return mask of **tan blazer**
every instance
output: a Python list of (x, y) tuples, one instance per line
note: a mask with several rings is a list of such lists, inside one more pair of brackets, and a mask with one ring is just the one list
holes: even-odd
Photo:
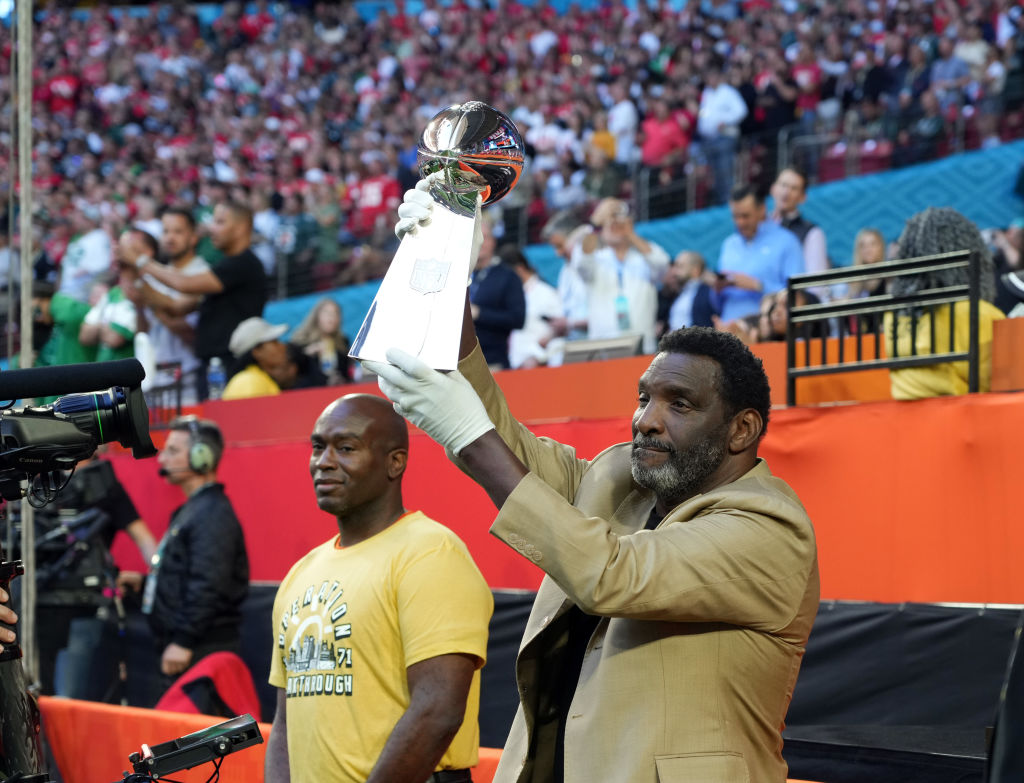
[(495, 777), (496, 783), (549, 783), (558, 723), (552, 719), (558, 683), (552, 679), (568, 634), (563, 618), (572, 605), (602, 618), (589, 642), (567, 722), (564, 747), (565, 783), (758, 783), (785, 780), (787, 769), (781, 755), (781, 730), (820, 597), (813, 526), (795, 493), (761, 461), (741, 479), (679, 505), (652, 531), (643, 529), (655, 501), (654, 494), (633, 484), (630, 471), (630, 443), (614, 445), (589, 462), (576, 458), (573, 448), (535, 436), (513, 419), (478, 349), (459, 366), (481, 396), (499, 433), (531, 470), (502, 507), (491, 532), (547, 572), (528, 621), (516, 663), (520, 704)]

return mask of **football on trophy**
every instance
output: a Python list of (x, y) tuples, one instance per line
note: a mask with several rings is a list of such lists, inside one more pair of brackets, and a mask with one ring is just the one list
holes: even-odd
[(510, 192), (521, 175), (524, 161), (524, 145), (519, 131), (507, 115), (482, 102), (471, 101), (444, 109), (433, 117), (424, 130), (418, 148), (418, 166), (421, 177), (430, 178), (430, 193), (436, 202), (461, 215), (474, 216), (478, 193), (483, 205), (495, 203)]

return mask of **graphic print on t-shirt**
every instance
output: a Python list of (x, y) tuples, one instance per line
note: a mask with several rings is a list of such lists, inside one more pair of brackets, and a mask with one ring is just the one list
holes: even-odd
[(288, 698), (326, 695), (351, 696), (353, 692), (353, 677), (350, 672), (353, 662), (353, 652), (347, 641), (352, 636), (352, 626), (347, 620), (348, 605), (342, 600), (343, 590), (338, 582), (325, 581), (317, 588), (315, 584), (296, 595), (282, 617), (278, 643), (278, 649), (287, 673), (286, 694)]

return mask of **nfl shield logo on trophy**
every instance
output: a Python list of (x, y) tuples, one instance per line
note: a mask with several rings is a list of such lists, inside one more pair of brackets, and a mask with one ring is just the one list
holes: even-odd
[(451, 263), (435, 258), (418, 258), (414, 264), (409, 285), (413, 290), (423, 294), (437, 293), (443, 290)]

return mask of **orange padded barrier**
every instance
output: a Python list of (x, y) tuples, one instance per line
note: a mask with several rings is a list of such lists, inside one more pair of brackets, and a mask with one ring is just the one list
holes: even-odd
[[(1024, 549), (1024, 525), (1020, 525), (1019, 458), (1024, 422), (1024, 395), (1006, 393), (902, 402), (892, 401), (828, 407), (774, 410), (761, 452), (773, 470), (796, 489), (814, 520), (818, 540), (823, 598), (878, 601), (1024, 603), (1024, 572), (1018, 561)], [(337, 533), (334, 519), (317, 510), (308, 475), (308, 428), (286, 441), (228, 448), (221, 473), (245, 529), (254, 580), (279, 580), (304, 552)], [(446, 460), (441, 449), (422, 433), (413, 433), (405, 487), (406, 507), (419, 508), (453, 528), (464, 539), (492, 588), (536, 589), (542, 575), (537, 568), (486, 532), (496, 513), (483, 491)], [(156, 461), (117, 457), (115, 468), (144, 517), (159, 536), (181, 494), (156, 476)], [(629, 413), (613, 419), (532, 423), (534, 431), (574, 445), (582, 456), (592, 456), (609, 444), (629, 438)], [(252, 429), (291, 403), (288, 397), (267, 400)], [(304, 413), (310, 424), (320, 409), (309, 407)]]
[(1015, 317), (993, 322), (992, 368), (991, 391), (1009, 391), (1024, 390), (1024, 327), (1024, 319)]
[[(108, 783), (121, 779), (123, 771), (130, 770), (128, 755), (139, 750), (143, 743), (153, 746), (217, 724), (226, 720), (218, 717), (168, 712), (41, 696), (39, 700), (44, 729), (64, 783)], [(250, 783), (263, 780), (264, 743), (243, 749), (224, 758), (221, 769), (220, 783)], [(185, 783), (204, 783), (213, 771), (213, 765), (208, 763), (170, 776)], [(270, 735), (270, 724), (260, 723), (259, 727), (265, 743)]]
[(474, 783), (491, 783), (497, 768), (501, 755), (501, 749), (489, 748), (480, 747), (479, 752), (479, 757), (478, 766), (473, 768), (472, 776)]
[[(152, 746), (222, 722), (222, 718), (160, 711), (41, 696), (39, 702), (45, 731), (64, 783), (111, 783), (121, 778), (121, 772), (129, 768), (127, 757), (144, 743)], [(271, 724), (259, 723), (265, 744), (252, 746), (225, 757), (221, 768), (220, 783), (262, 783), (264, 774), (264, 755)], [(501, 749), (480, 748), (478, 766), (473, 768), (473, 783), (491, 783), (501, 755)], [(185, 783), (205, 783), (213, 770), (212, 764), (207, 763), (190, 770), (174, 773), (172, 777)], [(802, 780), (788, 783), (807, 783)]]
[[(801, 405), (856, 401), (864, 402), (892, 399), (888, 369), (869, 369), (798, 378), (796, 386), (796, 404)], [(768, 373), (773, 392), (773, 404), (785, 404), (786, 380), (786, 351), (784, 342), (756, 346)], [(839, 338), (828, 338), (825, 342), (824, 361), (822, 357), (822, 342), (819, 338), (797, 343), (795, 367), (815, 366), (840, 363)], [(848, 336), (843, 339), (843, 364), (857, 359), (857, 337)], [(874, 335), (868, 334), (861, 338), (861, 358), (865, 360), (874, 358), (875, 344)], [(776, 359), (774, 355), (781, 348), (781, 359)]]
[[(800, 379), (797, 400), (878, 399), (867, 404), (775, 409), (762, 451), (774, 471), (796, 488), (816, 523), (824, 598), (883, 601), (966, 601), (1010, 603), (1024, 602), (1024, 570), (1014, 567), (1015, 554), (1024, 550), (1024, 526), (1019, 524), (1016, 468), (1024, 424), (1024, 396), (992, 394), (906, 402), (888, 401), (888, 375), (882, 370)], [(201, 412), (220, 423), (229, 445), (220, 472), (245, 528), (254, 580), (279, 581), (294, 561), (335, 532), (334, 521), (316, 509), (308, 475), (308, 436), (317, 414), (338, 395), (357, 391), (378, 393), (375, 384), (294, 391), (281, 396), (204, 404)], [(497, 374), (514, 413), (536, 432), (575, 446), (580, 456), (591, 457), (610, 444), (628, 439), (638, 377), (649, 363), (649, 356)], [(405, 485), (406, 507), (421, 509), (453, 528), (466, 542), (492, 588), (536, 589), (542, 574), (486, 532), (496, 512), (482, 491), (447, 462), (441, 450), (421, 433), (413, 433)], [(155, 460), (134, 461), (122, 454), (113, 458), (118, 474), (150, 527), (160, 536), (172, 509), (183, 501), (180, 492), (157, 477)], [(1024, 365), (1010, 357), (1024, 354), (1024, 319), (1009, 319), (995, 324), (993, 386), (1024, 389)], [(768, 371), (776, 403), (785, 396), (785, 344), (755, 345)], [(141, 567), (138, 553), (120, 536), (114, 555), (124, 567)], [(829, 340), (827, 356), (836, 357), (839, 341)], [(853, 354), (852, 338), (847, 338), (846, 355)], [(812, 345), (812, 362), (821, 352)]]
[[(129, 770), (128, 755), (140, 749), (143, 742), (151, 746), (221, 723), (223, 718), (118, 706), (85, 701), (40, 696), (39, 703), (45, 731), (64, 783), (111, 783), (121, 778), (123, 770)], [(266, 743), (271, 732), (271, 724), (260, 722), (259, 727), (265, 743), (244, 749), (225, 757), (221, 769), (220, 783), (259, 783), (263, 780)], [(500, 749), (480, 748), (478, 766), (473, 769), (474, 783), (491, 783), (501, 754)], [(169, 776), (187, 783), (204, 783), (213, 771), (213, 765), (208, 763)]]
[[(527, 422), (562, 419), (594, 419), (618, 417), (630, 411), (635, 404), (637, 381), (650, 362), (651, 356), (635, 357), (546, 368), (500, 372), (497, 376), (517, 417)], [(376, 383), (293, 391), (280, 397), (208, 402), (201, 406), (204, 414), (218, 421), (229, 441), (240, 443), (264, 443), (294, 438), (297, 433), (309, 430), (317, 413), (342, 393), (365, 392), (379, 394)], [(885, 370), (869, 370), (801, 379), (798, 383), (798, 404), (840, 401), (870, 401), (890, 398), (888, 376)], [(784, 343), (764, 343), (752, 347), (753, 352), (762, 359), (771, 384), (773, 405), (786, 405), (786, 347)], [(838, 341), (832, 337), (827, 344), (828, 361), (835, 362), (838, 356)], [(811, 341), (812, 364), (820, 363), (820, 341)], [(854, 338), (847, 338), (845, 353), (848, 358), (854, 355)], [(800, 350), (797, 363), (802, 365), (804, 354)], [(864, 343), (866, 352), (872, 344), (868, 337)]]

